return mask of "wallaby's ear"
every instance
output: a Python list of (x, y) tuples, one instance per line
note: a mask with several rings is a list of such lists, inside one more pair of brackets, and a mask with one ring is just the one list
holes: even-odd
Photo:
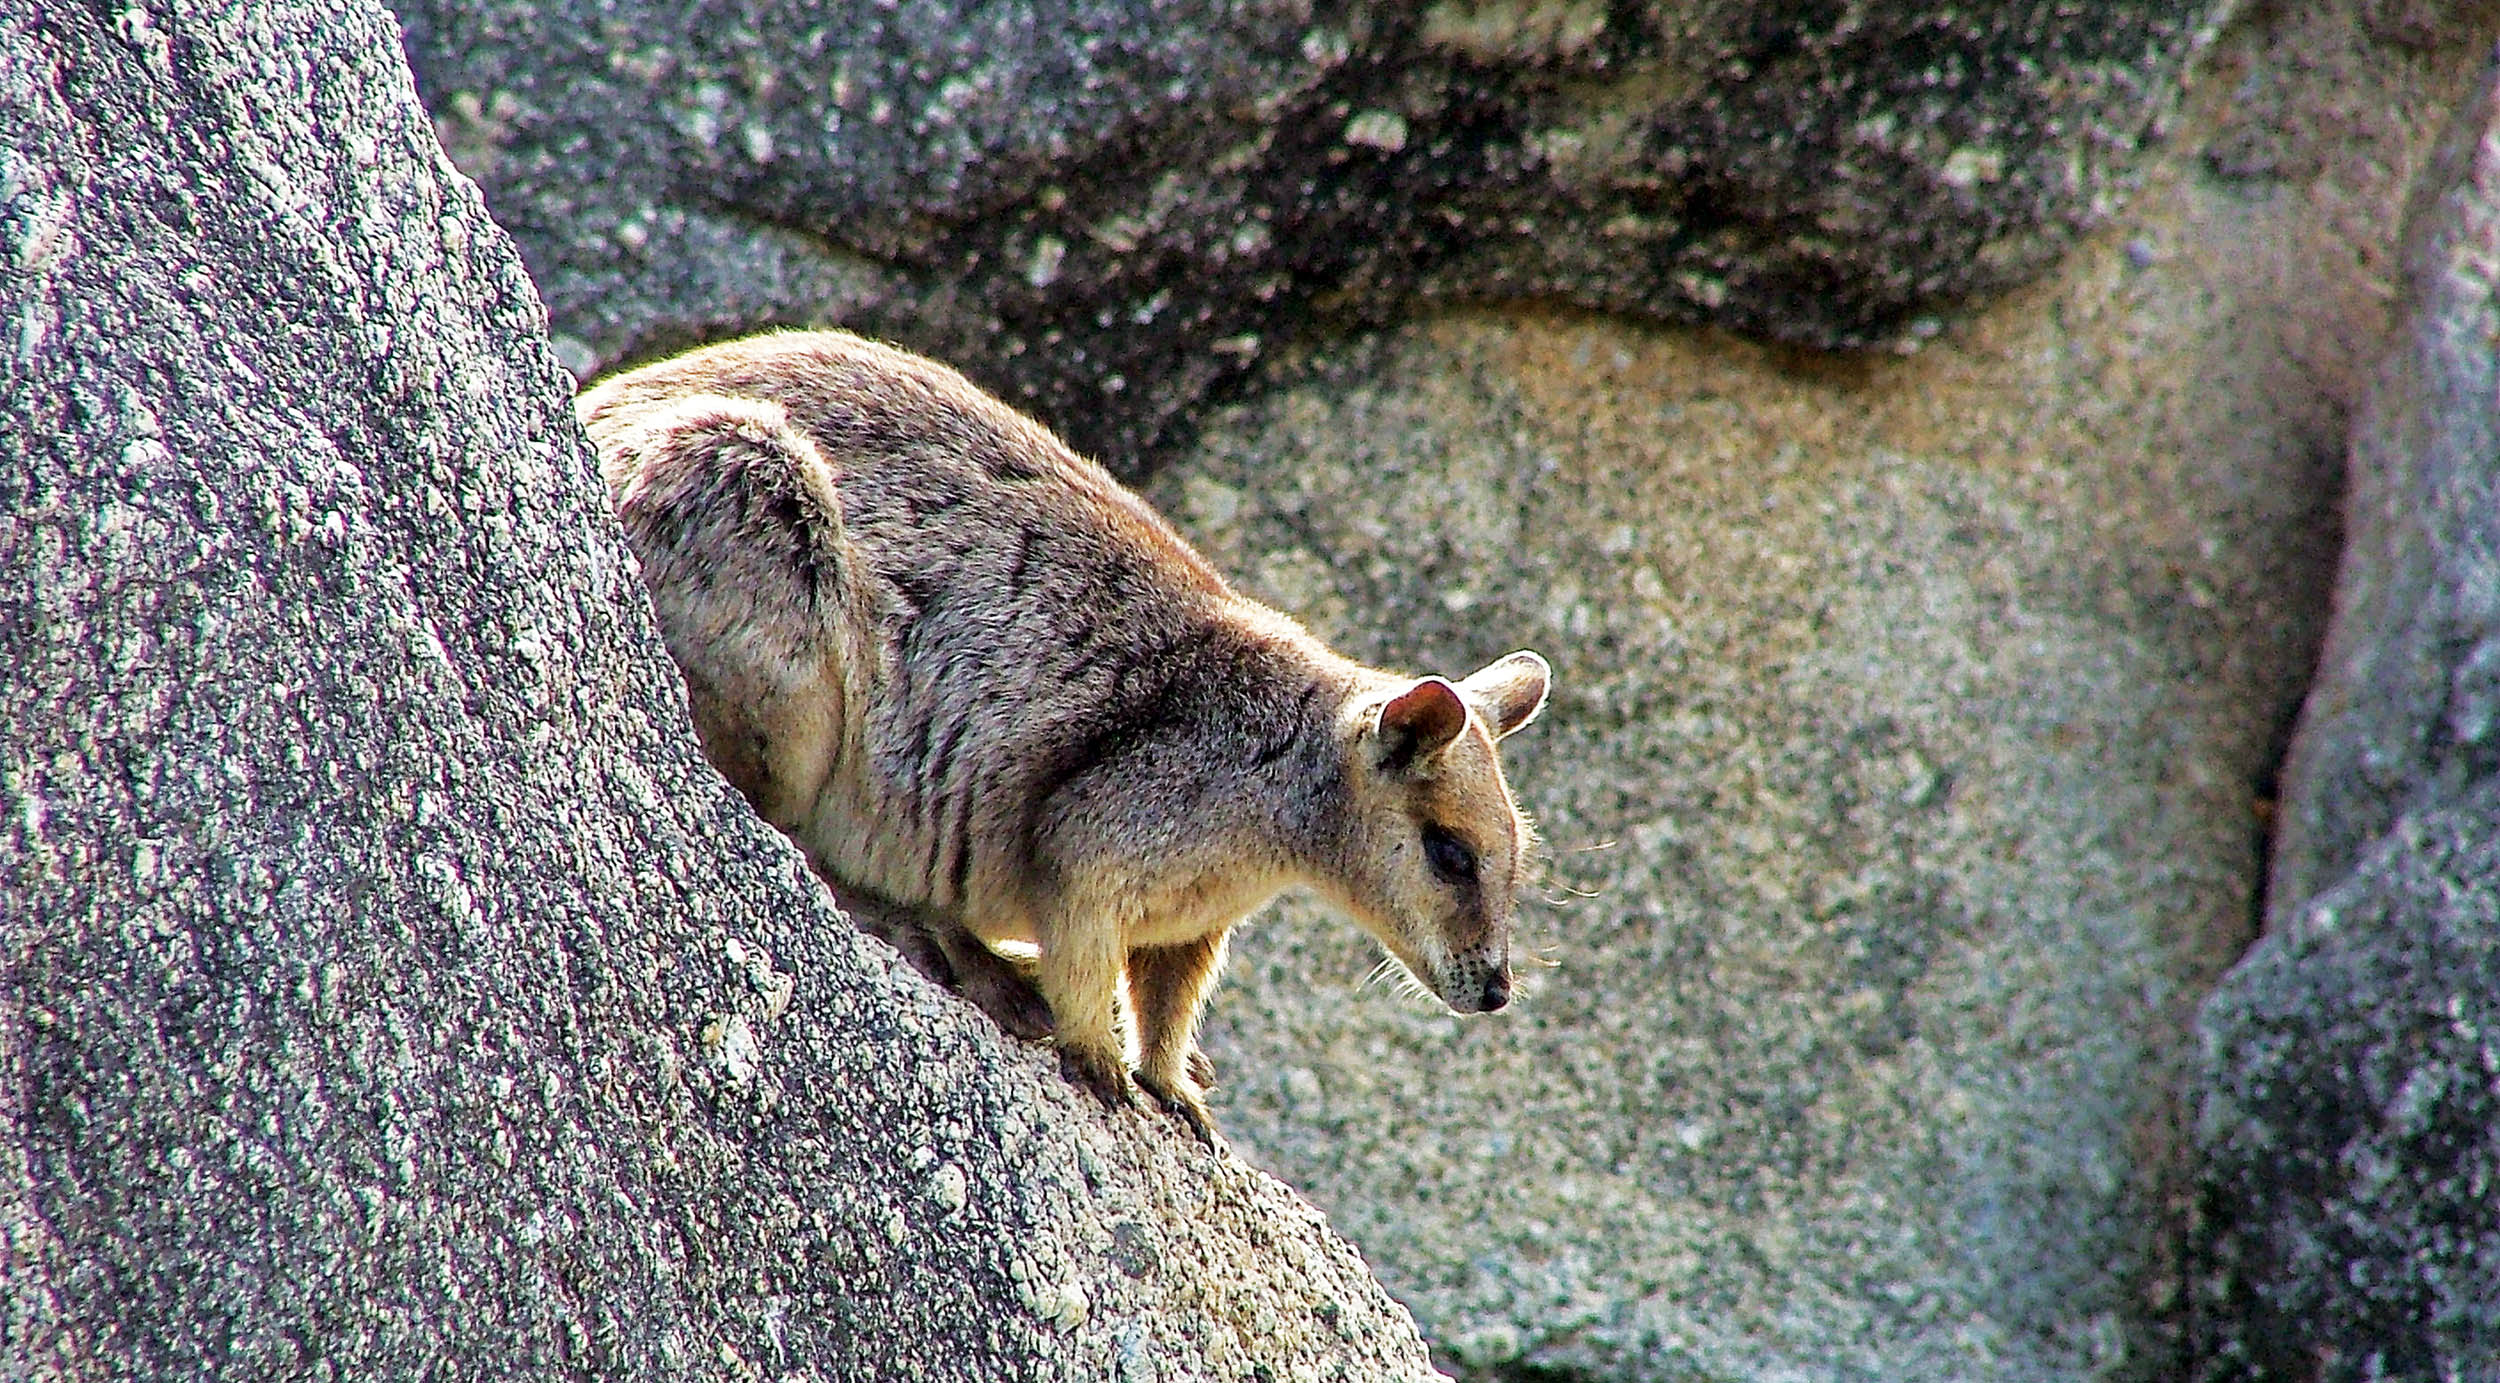
[(1470, 675), (1458, 685), (1458, 690), (1486, 722), (1495, 740), (1503, 738), (1531, 723), (1544, 707), (1551, 679), (1550, 665), (1536, 652), (1523, 650), (1509, 654)]
[(1428, 677), (1418, 680), (1383, 704), (1377, 712), (1374, 728), (1379, 740), (1382, 766), (1393, 771), (1406, 771), (1426, 762), (1464, 731), (1468, 711), (1456, 687), (1440, 677)]

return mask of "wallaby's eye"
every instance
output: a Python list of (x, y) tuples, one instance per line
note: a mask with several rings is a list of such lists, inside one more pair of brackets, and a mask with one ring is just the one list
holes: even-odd
[(1426, 824), (1422, 832), (1428, 863), (1435, 873), (1451, 884), (1469, 884), (1476, 879), (1477, 860), (1474, 852), (1454, 835), (1438, 825)]

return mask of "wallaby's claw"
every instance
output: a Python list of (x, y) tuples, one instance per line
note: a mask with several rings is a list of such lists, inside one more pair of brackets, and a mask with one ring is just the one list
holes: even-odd
[(1071, 1081), (1087, 1089), (1110, 1108), (1136, 1107), (1139, 1102), (1138, 1088), (1121, 1062), (1114, 1056), (1084, 1048), (1061, 1047), (1060, 1060), (1063, 1072)]
[(1141, 1072), (1137, 1083), (1157, 1100), (1161, 1106), (1179, 1119), (1211, 1151), (1224, 1146), (1202, 1093), (1187, 1081), (1167, 1083)]

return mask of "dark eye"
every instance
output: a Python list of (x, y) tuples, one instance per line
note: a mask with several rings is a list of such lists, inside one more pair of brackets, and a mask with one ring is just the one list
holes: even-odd
[(1423, 840), (1429, 865), (1436, 874), (1451, 884), (1469, 884), (1476, 879), (1477, 861), (1474, 852), (1450, 832), (1436, 825), (1427, 824), (1423, 828)]

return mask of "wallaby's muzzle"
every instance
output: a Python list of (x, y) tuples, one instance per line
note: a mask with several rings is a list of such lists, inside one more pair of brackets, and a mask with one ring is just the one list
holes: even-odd
[(1454, 1013), (1495, 1013), (1507, 1006), (1512, 994), (1512, 976), (1504, 951), (1488, 949), (1454, 955), (1434, 979), (1434, 991)]
[(1498, 1012), (1507, 1006), (1511, 998), (1512, 980), (1507, 970), (1495, 972), (1484, 984), (1479, 1012)]

